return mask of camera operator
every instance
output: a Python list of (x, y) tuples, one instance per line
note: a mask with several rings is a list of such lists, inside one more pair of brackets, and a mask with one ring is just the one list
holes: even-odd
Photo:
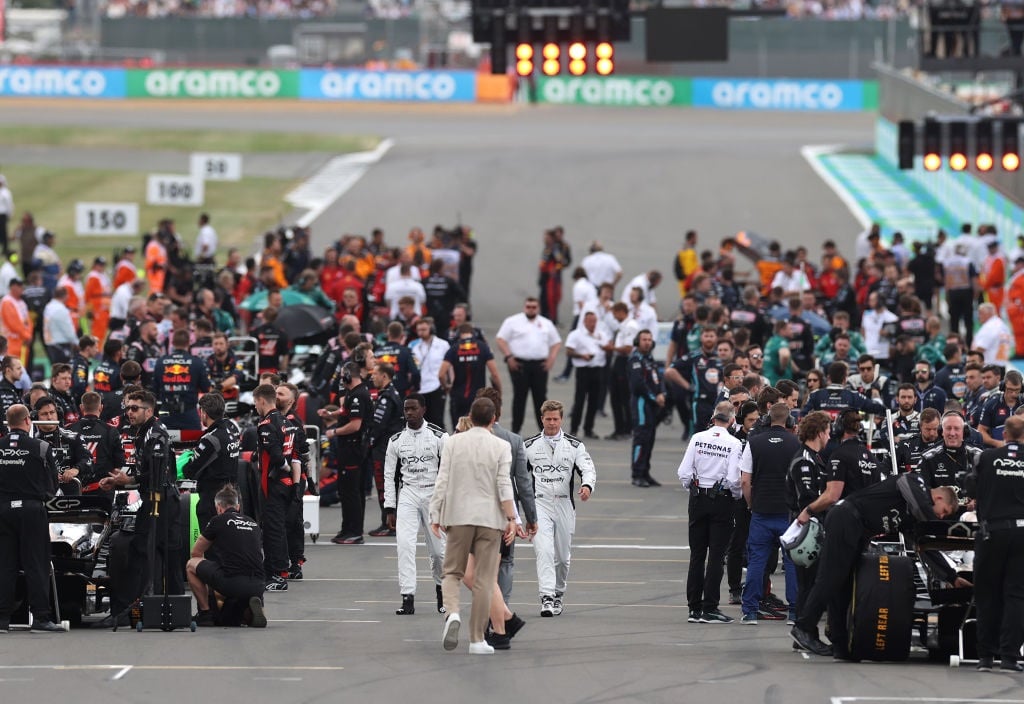
[(48, 442), (30, 437), (31, 423), (28, 410), (24, 405), (14, 404), (6, 410), (7, 435), (0, 439), (0, 564), (0, 634), (8, 633), (11, 614), (14, 608), (17, 573), (19, 564), (25, 573), (26, 591), (33, 618), (32, 632), (62, 632), (62, 628), (51, 620), (49, 568), (49, 522), (44, 502), (55, 493), (57, 486), (57, 468)]
[(196, 409), (199, 393), (207, 393), (211, 388), (204, 361), (188, 351), (190, 342), (188, 329), (174, 330), (172, 337), (172, 351), (158, 360), (154, 373), (154, 388), (159, 401), (165, 427), (180, 430), (201, 430), (200, 420)]
[(82, 486), (87, 480), (92, 478), (93, 466), (91, 455), (76, 432), (62, 428), (57, 424), (61, 421), (56, 403), (50, 396), (43, 396), (35, 402), (32, 418), (35, 422), (34, 427), (34, 436), (49, 443), (57, 466), (60, 488), (65, 495), (77, 495), (81, 493)]
[[(200, 626), (227, 625), (238, 625), (235, 621), (236, 615), (226, 608), (215, 617), (211, 610), (210, 587), (225, 598), (225, 608), (230, 600), (248, 604), (239, 621), (253, 628), (266, 628), (267, 622), (263, 609), (264, 580), (263, 575), (262, 534), (257, 522), (242, 513), (237, 489), (232, 485), (225, 485), (216, 494), (214, 501), (216, 514), (203, 528), (191, 551), (191, 555), (186, 567), (187, 578), (197, 603), (196, 623)], [(204, 557), (216, 548), (216, 559)]]
[[(109, 573), (111, 585), (111, 615), (98, 626), (127, 625), (126, 609), (146, 591), (147, 580), (151, 580), (154, 590), (171, 594), (184, 594), (184, 586), (180, 566), (184, 562), (181, 543), (179, 494), (175, 483), (174, 456), (167, 430), (156, 414), (156, 398), (148, 390), (130, 392), (126, 398), (126, 410), (134, 431), (135, 473), (132, 477), (123, 471), (116, 471), (100, 481), (100, 488), (106, 491), (127, 486), (135, 481), (143, 499), (138, 511), (133, 534), (128, 534), (118, 544), (112, 541), (109, 562)], [(149, 535), (155, 530), (155, 554), (149, 555)], [(154, 504), (160, 508), (154, 523)], [(153, 563), (150, 575), (150, 559)]]

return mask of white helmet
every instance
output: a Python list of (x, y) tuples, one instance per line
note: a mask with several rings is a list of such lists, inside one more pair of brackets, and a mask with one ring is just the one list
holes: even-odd
[(822, 526), (816, 518), (811, 518), (801, 529), (795, 537), (789, 540), (780, 539), (781, 546), (789, 553), (791, 559), (796, 566), (807, 568), (814, 564), (820, 555), (824, 533)]

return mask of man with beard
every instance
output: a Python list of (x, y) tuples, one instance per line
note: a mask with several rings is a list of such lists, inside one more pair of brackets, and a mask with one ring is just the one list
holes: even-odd
[(163, 354), (163, 349), (158, 343), (157, 323), (151, 320), (145, 320), (140, 325), (138, 338), (129, 345), (125, 353), (125, 358), (139, 364), (142, 370), (142, 377), (143, 385), (151, 387), (154, 380), (154, 373), (156, 362)]
[(239, 361), (230, 347), (227, 335), (221, 332), (213, 334), (212, 343), (213, 354), (208, 357), (206, 361), (208, 374), (212, 387), (218, 390), (225, 399), (237, 399), (239, 394), (239, 385), (244, 375), (243, 363)]
[(47, 395), (37, 400), (34, 406), (33, 420), (37, 421), (34, 427), (34, 436), (50, 444), (57, 465), (59, 486), (65, 495), (80, 495), (83, 484), (93, 478), (93, 467), (91, 455), (75, 432), (62, 428), (57, 424), (61, 421), (55, 401)]
[(58, 363), (51, 367), (50, 395), (60, 409), (64, 425), (69, 425), (77, 421), (79, 416), (78, 407), (70, 392), (72, 381), (72, 372), (70, 364)]
[(939, 442), (940, 414), (935, 409), (927, 408), (919, 414), (919, 433), (904, 436), (896, 446), (896, 465), (902, 471), (913, 471), (917, 469), (923, 455)]

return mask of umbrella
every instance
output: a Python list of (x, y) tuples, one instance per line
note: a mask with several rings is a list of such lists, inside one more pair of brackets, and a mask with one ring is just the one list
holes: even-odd
[(312, 305), (288, 305), (280, 310), (274, 324), (289, 336), (292, 341), (303, 340), (321, 335), (330, 336), (334, 332), (335, 320), (333, 314), (324, 308)]
[[(292, 289), (283, 289), (281, 292), (284, 306), (301, 305), (307, 305), (314, 306), (315, 302), (307, 295)], [(267, 307), (268, 292), (265, 290), (252, 294), (242, 301), (241, 308), (251, 311), (261, 311)]]

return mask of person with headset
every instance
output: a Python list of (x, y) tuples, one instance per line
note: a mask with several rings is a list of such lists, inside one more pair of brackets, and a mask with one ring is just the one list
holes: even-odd
[(104, 342), (102, 359), (93, 372), (93, 390), (102, 393), (114, 391), (123, 386), (119, 374), (119, 369), (124, 356), (124, 343), (120, 340), (111, 338)]
[(374, 355), (377, 362), (390, 364), (394, 369), (393, 383), (400, 396), (404, 398), (408, 393), (418, 391), (421, 380), (421, 373), (411, 352), (403, 342), (405, 335), (404, 325), (396, 321), (388, 324), (387, 331), (387, 340), (376, 348)]
[(126, 361), (134, 361), (141, 366), (143, 385), (152, 387), (155, 377), (155, 369), (157, 361), (163, 356), (162, 346), (158, 343), (158, 336), (157, 323), (151, 319), (146, 319), (140, 323), (138, 337), (129, 344), (125, 352)]
[(50, 445), (58, 470), (59, 487), (65, 495), (80, 495), (83, 486), (93, 478), (93, 464), (91, 455), (76, 432), (60, 427), (64, 420), (56, 403), (50, 396), (43, 396), (36, 401), (33, 408), (32, 417), (34, 428), (34, 436)]
[(895, 448), (896, 452), (896, 465), (902, 471), (913, 471), (917, 469), (925, 452), (936, 446), (940, 441), (940, 426), (941, 416), (939, 412), (932, 408), (926, 408), (919, 414), (918, 432), (902, 436)]
[(101, 419), (102, 400), (98, 392), (88, 392), (82, 396), (80, 407), (80, 417), (76, 422), (70, 425), (69, 430), (76, 433), (90, 454), (92, 462), (92, 472), (88, 475), (80, 475), (83, 493), (100, 492), (99, 481), (125, 466), (124, 452), (120, 437), (116, 429)]
[(707, 326), (700, 330), (700, 347), (689, 354), (674, 361), (665, 373), (665, 381), (683, 388), (691, 394), (693, 426), (691, 432), (698, 432), (708, 427), (722, 381), (722, 364), (717, 355), (719, 332), (715, 327)]
[(25, 572), (26, 597), (33, 616), (32, 630), (38, 632), (62, 632), (62, 627), (52, 621), (49, 569), (49, 522), (44, 502), (56, 493), (57, 485), (57, 468), (48, 442), (32, 437), (28, 409), (20, 404), (13, 404), (4, 412), (9, 433), (0, 439), (0, 452), (6, 459), (0, 466), (0, 634), (8, 633), (11, 614), (14, 608), (18, 566)]
[(631, 466), (633, 486), (644, 488), (661, 484), (650, 475), (650, 461), (661, 412), (665, 405), (665, 386), (652, 353), (655, 347), (655, 341), (651, 330), (641, 330), (633, 340), (633, 351), (629, 358), (629, 378), (631, 410), (633, 427), (632, 434)]
[(926, 408), (933, 408), (941, 413), (947, 400), (947, 395), (943, 389), (934, 383), (935, 371), (932, 364), (923, 360), (918, 360), (914, 366), (914, 378), (917, 396), (916, 410), (919, 412)]
[(473, 326), (467, 322), (458, 327), (456, 339), (451, 340), (451, 345), (439, 370), (439, 374), (443, 387), (449, 395), (450, 412), (453, 428), (457, 425), (458, 419), (467, 414), (478, 391), (486, 386), (488, 374), (495, 389), (501, 390), (501, 381), (496, 361), (487, 343), (475, 335)]
[(941, 443), (923, 453), (917, 471), (929, 487), (952, 486), (963, 488), (966, 477), (976, 465), (981, 454), (982, 450), (965, 442), (965, 436), (967, 432), (967, 425), (962, 415), (956, 412), (945, 412), (941, 420), (942, 434)]
[[(373, 401), (360, 375), (361, 368), (357, 361), (351, 361), (342, 366), (341, 381), (346, 391), (341, 408), (336, 414), (339, 418), (338, 425), (325, 432), (326, 438), (337, 438), (339, 471), (338, 478), (338, 494), (341, 502), (342, 516), (341, 530), (332, 539), (332, 543), (345, 545), (362, 544), (365, 503), (362, 485), (362, 474), (366, 460), (367, 448), (364, 441), (372, 414)], [(330, 413), (322, 408), (318, 413), (323, 417)]]
[[(101, 394), (102, 403), (101, 420), (110, 423), (122, 413), (123, 400), (130, 386), (141, 386), (142, 367), (137, 362), (129, 360), (121, 364), (120, 374), (123, 385), (117, 390)], [(126, 419), (124, 425), (129, 425)]]
[(848, 377), (847, 384), (853, 390), (871, 399), (880, 401), (888, 407), (891, 403), (890, 390), (890, 380), (888, 376), (879, 373), (879, 365), (875, 357), (869, 354), (864, 354), (856, 359), (857, 373)]
[(1007, 371), (998, 392), (989, 396), (982, 408), (977, 426), (986, 445), (992, 447), (1001, 447), (1003, 443), (1003, 430), (1006, 420), (1013, 415), (1024, 403), (1021, 392), (1024, 385), (1021, 373), (1014, 369)]
[[(276, 406), (284, 418), (285, 443), (286, 447), (291, 446), (292, 452), (289, 460), (293, 475), (283, 480), (286, 485), (292, 485), (293, 495), (286, 511), (285, 524), (289, 561), (288, 580), (303, 580), (302, 566), (307, 562), (304, 549), (305, 539), (303, 513), (303, 499), (308, 484), (309, 448), (303, 420), (298, 416), (296, 408), (300, 391), (294, 384), (284, 382), (276, 386)], [(299, 473), (297, 482), (293, 480), (294, 471), (297, 467)]]
[(877, 483), (881, 478), (881, 471), (870, 451), (860, 439), (862, 424), (862, 416), (859, 410), (848, 409), (838, 415), (831, 430), (833, 438), (839, 436), (839, 444), (832, 451), (828, 458), (827, 477), (820, 508), (826, 508), (857, 491)]
[(210, 392), (210, 384), (205, 361), (189, 352), (189, 332), (185, 329), (178, 329), (172, 335), (172, 352), (158, 359), (154, 373), (154, 389), (159, 401), (165, 427), (180, 430), (201, 430), (202, 428), (196, 406), (199, 394)]
[(51, 376), (49, 394), (53, 399), (60, 409), (64, 424), (71, 424), (78, 420), (78, 406), (70, 392), (72, 381), (72, 374), (71, 365), (64, 363), (58, 363), (51, 366)]
[(968, 390), (966, 382), (966, 364), (963, 358), (962, 349), (959, 344), (954, 342), (945, 344), (944, 351), (945, 365), (935, 373), (935, 384), (945, 391), (948, 399), (954, 399), (963, 402)]

